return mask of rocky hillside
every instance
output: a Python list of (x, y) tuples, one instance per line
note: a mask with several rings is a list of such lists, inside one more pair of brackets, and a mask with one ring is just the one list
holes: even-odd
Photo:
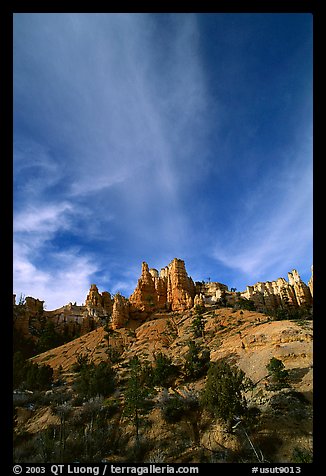
[[(22, 461), (27, 457), (39, 461), (58, 461), (52, 458), (75, 457), (79, 460), (91, 458), (90, 444), (85, 435), (89, 434), (94, 443), (101, 436), (103, 443), (100, 453), (91, 456), (109, 461), (186, 462), (266, 461), (273, 462), (296, 462), (310, 459), (312, 450), (312, 319), (275, 320), (266, 314), (236, 307), (221, 306), (212, 300), (212, 288), (207, 292), (205, 307), (194, 306), (194, 301), (199, 284), (192, 283), (184, 273), (182, 264), (176, 261), (171, 268), (173, 280), (167, 270), (160, 276), (143, 264), (142, 273), (135, 292), (128, 302), (121, 297), (113, 303), (113, 314), (119, 304), (122, 310), (129, 307), (122, 325), (101, 326), (67, 343), (32, 358), (32, 362), (53, 367), (56, 386), (46, 392), (28, 395), (16, 394), (16, 461)], [(232, 431), (227, 430), (221, 420), (213, 415), (199, 402), (207, 381), (207, 360), (200, 360), (204, 355), (209, 356), (209, 366), (223, 358), (243, 371), (253, 384), (245, 394), (247, 405), (256, 415), (255, 423), (244, 431), (238, 421)], [(140, 421), (136, 440), (133, 420), (128, 412), (128, 386), (133, 377), (130, 365), (136, 355), (149, 372), (163, 353), (177, 373), (168, 380), (156, 383), (154, 391), (147, 398), (150, 402)], [(115, 386), (113, 391), (99, 399), (80, 397), (74, 383), (80, 376), (75, 367), (83, 356), (98, 367), (104, 361), (114, 370)], [(267, 367), (273, 357), (282, 362), (287, 373), (286, 382), (275, 384)], [(198, 374), (187, 371), (190, 348), (199, 350), (196, 358), (203, 364)], [(182, 414), (167, 414), (168, 404), (183, 401)], [(52, 446), (52, 456), (44, 455), (39, 448), (39, 438)], [(77, 432), (83, 427), (79, 443), (80, 447), (75, 451)], [(54, 436), (54, 429), (62, 435), (64, 423), (65, 441)], [(222, 285), (214, 292), (226, 292)], [(84, 420), (87, 410), (92, 420)], [(167, 310), (165, 297), (171, 304)], [(142, 303), (146, 304), (140, 317)]]

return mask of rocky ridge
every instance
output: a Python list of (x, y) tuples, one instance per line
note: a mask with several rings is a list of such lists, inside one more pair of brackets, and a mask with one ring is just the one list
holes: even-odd
[[(141, 428), (141, 436), (146, 443), (145, 462), (160, 457), (159, 462), (172, 463), (241, 461), (244, 456), (254, 462), (256, 457), (241, 430), (226, 435), (223, 426), (204, 411), (191, 414), (180, 422), (167, 423), (162, 416), (160, 402), (166, 395), (199, 398), (206, 381), (206, 374), (190, 380), (184, 372), (184, 366), (192, 343), (208, 355), (211, 363), (224, 358), (238, 366), (255, 385), (246, 396), (249, 407), (259, 411), (259, 423), (250, 435), (253, 443), (262, 453), (268, 462), (292, 462), (296, 447), (312, 452), (312, 409), (313, 367), (312, 342), (313, 336), (311, 314), (307, 312), (307, 318), (277, 320), (258, 310), (287, 309), (309, 309), (312, 304), (313, 279), (306, 285), (295, 270), (288, 274), (288, 278), (250, 286), (242, 293), (219, 282), (194, 282), (188, 275), (183, 260), (175, 259), (159, 272), (143, 262), (136, 288), (128, 300), (118, 292), (114, 297), (107, 292), (100, 292), (95, 284), (91, 285), (84, 304), (80, 306), (71, 303), (53, 311), (44, 311), (44, 302), (30, 297), (25, 298), (25, 303), (14, 304), (15, 326), (25, 335), (37, 339), (45, 322), (52, 322), (60, 332), (72, 332), (70, 341), (33, 356), (30, 361), (50, 366), (54, 372), (55, 386), (44, 394), (35, 409), (17, 403), (15, 432), (17, 439), (17, 455), (21, 450), (20, 443), (54, 427), (59, 428), (62, 423), (56, 411), (61, 393), (70, 397), (71, 426), (94, 402), (82, 403), (75, 399), (76, 363), (84, 356), (97, 366), (108, 361), (116, 374), (116, 389), (114, 394), (102, 402), (102, 409), (111, 404), (117, 412), (107, 418), (108, 428), (116, 428), (111, 437), (116, 446), (108, 444), (105, 458), (111, 462), (125, 461), (125, 454), (134, 447), (134, 432), (131, 422), (124, 416), (125, 392), (129, 364), (136, 355), (143, 362), (154, 363), (157, 356), (164, 354), (180, 372), (165, 389), (157, 386), (152, 408), (148, 413), (148, 425)], [(266, 367), (273, 357), (282, 361), (289, 375), (288, 385), (274, 390)], [(199, 316), (203, 325), (202, 332), (196, 334), (194, 325)], [(18, 402), (31, 396), (17, 393)], [(246, 304), (253, 304), (256, 310), (247, 310)], [(85, 425), (85, 433), (92, 423)], [(193, 431), (197, 427), (196, 438)]]
[[(82, 335), (101, 325), (108, 323), (114, 330), (123, 327), (131, 320), (144, 321), (157, 311), (183, 311), (192, 308), (196, 305), (204, 306), (213, 304), (234, 305), (242, 299), (253, 303), (256, 310), (264, 312), (282, 308), (288, 309), (304, 307), (308, 308), (312, 306), (313, 298), (313, 274), (307, 285), (303, 282), (295, 269), (288, 276), (288, 282), (283, 277), (274, 281), (260, 282), (248, 287), (244, 292), (236, 292), (232, 287), (230, 291), (227, 285), (217, 282), (195, 282), (188, 275), (183, 260), (175, 258), (159, 272), (155, 268), (150, 268), (146, 262), (142, 263), (141, 273), (134, 291), (128, 299), (118, 293), (112, 297), (110, 293), (106, 291), (100, 293), (95, 283), (91, 284), (89, 292), (86, 297), (85, 304), (80, 306), (70, 303), (58, 309), (51, 311), (44, 310), (44, 301), (30, 297), (26, 297), (24, 308), (19, 307), (20, 312), (15, 314), (14, 325), (24, 336), (34, 339), (41, 330), (45, 320), (52, 321), (60, 332), (65, 332), (70, 335), (78, 334)], [(14, 311), (17, 308), (14, 295)]]
[(312, 292), (313, 288), (313, 278), (312, 275), (308, 286), (302, 281), (298, 272), (294, 269), (293, 271), (288, 273), (288, 282), (283, 278), (279, 278), (275, 281), (267, 282), (259, 282), (252, 286), (247, 286), (246, 292), (240, 293), (243, 298), (252, 300), (258, 310), (271, 310), (279, 307), (296, 308), (304, 306), (308, 307), (312, 305), (313, 300), (313, 296)]

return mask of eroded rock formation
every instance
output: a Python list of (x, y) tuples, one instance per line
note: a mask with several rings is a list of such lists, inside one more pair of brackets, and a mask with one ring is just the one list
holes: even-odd
[(129, 312), (130, 304), (128, 300), (120, 294), (118, 292), (114, 297), (112, 317), (111, 320), (111, 325), (112, 329), (117, 329), (125, 326), (129, 318)]
[(225, 285), (221, 283), (217, 282), (207, 282), (209, 283), (203, 282), (196, 282), (196, 288), (195, 286), (196, 294), (202, 294), (206, 303), (213, 304), (219, 301), (224, 294), (228, 291), (228, 287)]
[(308, 307), (312, 305), (312, 295), (310, 289), (301, 279), (297, 270), (288, 273), (288, 282), (283, 278), (278, 278), (277, 280), (269, 282), (259, 282), (252, 286), (247, 286), (246, 291), (241, 293), (241, 297), (252, 300), (255, 304), (257, 310), (272, 310), (279, 307), (290, 308), (295, 308), (303, 306), (307, 306)]
[(51, 311), (44, 310), (44, 301), (30, 297), (26, 297), (24, 302), (16, 304), (15, 296), (13, 300), (14, 312), (14, 327), (26, 338), (31, 338), (35, 341), (45, 327), (47, 322), (53, 322), (56, 331), (72, 337), (84, 334), (103, 324), (103, 321), (107, 321), (111, 317), (113, 306), (113, 301), (109, 292), (99, 293), (97, 286), (92, 284), (86, 298), (85, 305), (79, 306), (70, 302), (70, 303), (59, 308)]
[[(158, 308), (158, 304), (159, 300), (157, 290), (155, 286), (155, 281), (159, 280), (159, 278), (155, 276), (154, 270), (149, 271), (148, 263), (144, 262), (143, 261), (141, 275), (139, 279), (135, 290), (130, 297), (129, 300), (134, 311), (150, 312)], [(163, 306), (166, 303), (162, 303)]]
[(172, 304), (171, 305), (172, 310), (183, 310), (192, 308), (194, 304), (195, 290), (195, 286), (193, 280), (187, 274), (184, 261), (176, 258), (168, 265), (168, 267), (161, 271), (161, 276), (166, 276), (167, 282), (167, 302)]
[(301, 279), (299, 274), (298, 274), (297, 270), (293, 270), (292, 273), (288, 273), (288, 277), (290, 286), (293, 288), (295, 296), (297, 303), (298, 306), (304, 306), (302, 305), (310, 306), (312, 303), (312, 297), (311, 292), (309, 286), (304, 283)]
[(39, 300), (32, 297), (26, 297), (25, 300), (26, 309), (30, 315), (34, 317), (35, 316), (40, 315), (43, 313), (44, 305), (44, 301)]
[(311, 277), (308, 283), (308, 284), (312, 298), (313, 296), (313, 266), (311, 266)]
[(17, 331), (19, 331), (24, 338), (34, 338), (31, 328), (35, 331), (39, 330), (41, 327), (41, 320), (45, 311), (44, 310), (44, 301), (28, 296), (23, 303), (23, 299), (18, 305), (14, 297), (13, 304), (13, 316), (14, 326)]
[(112, 298), (109, 292), (99, 292), (95, 284), (91, 285), (84, 305), (80, 306), (70, 303), (58, 309), (51, 311), (44, 310), (44, 301), (27, 296), (24, 303), (15, 304), (15, 295), (13, 299), (14, 309), (14, 326), (26, 337), (35, 337), (41, 333), (46, 321), (52, 321), (58, 331), (69, 335), (82, 334), (106, 323), (111, 323), (113, 330), (125, 326), (129, 319), (142, 321), (157, 311), (183, 311), (187, 309), (191, 309), (194, 305), (217, 304), (224, 306), (235, 305), (240, 298), (251, 299), (258, 311), (274, 310), (280, 307), (295, 308), (303, 306), (308, 307), (312, 305), (313, 285), (313, 274), (307, 285), (302, 281), (296, 269), (289, 273), (287, 282), (283, 277), (274, 281), (260, 282), (248, 287), (245, 292), (236, 292), (232, 287), (230, 292), (226, 285), (216, 282), (193, 282), (192, 278), (188, 276), (183, 260), (175, 258), (159, 272), (153, 268), (149, 269), (147, 262), (142, 263), (141, 275), (134, 291), (128, 300), (118, 293)]
[(85, 305), (92, 315), (98, 316), (111, 315), (113, 307), (113, 301), (109, 292), (105, 291), (103, 293), (99, 293), (97, 286), (95, 284), (91, 284), (89, 292), (86, 298)]
[(203, 307), (205, 306), (206, 300), (205, 296), (201, 293), (197, 294), (196, 293), (194, 300), (194, 306), (198, 306)]
[(169, 265), (161, 269), (160, 274), (155, 268), (149, 269), (146, 262), (142, 262), (142, 272), (135, 290), (132, 294), (129, 299), (132, 311), (152, 312), (159, 309), (185, 310), (193, 307), (195, 294), (195, 286), (192, 279), (188, 276), (185, 267), (184, 261), (174, 258)]

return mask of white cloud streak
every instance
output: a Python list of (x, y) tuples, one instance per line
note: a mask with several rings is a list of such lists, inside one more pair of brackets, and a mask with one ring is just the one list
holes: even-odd
[(56, 309), (67, 303), (76, 301), (80, 304), (84, 303), (90, 284), (90, 277), (97, 269), (87, 256), (78, 256), (71, 252), (64, 252), (51, 256), (52, 259), (56, 258), (56, 266), (47, 271), (42, 270), (41, 268), (33, 265), (31, 256), (33, 250), (25, 248), (16, 243), (14, 247), (14, 293), (19, 297), (21, 293), (26, 296), (31, 296), (45, 301), (45, 305), (48, 310)]
[[(14, 293), (18, 295), (22, 294), (29, 295), (44, 300), (48, 309), (53, 309), (72, 301), (84, 301), (90, 282), (90, 276), (97, 271), (97, 267), (87, 255), (80, 256), (79, 251), (75, 246), (67, 250), (58, 252), (47, 247), (47, 242), (55, 237), (56, 233), (69, 228), (69, 220), (65, 214), (71, 211), (72, 207), (68, 202), (59, 204), (45, 205), (37, 209), (30, 207), (24, 212), (16, 213), (14, 223), (14, 266), (13, 270), (14, 278)], [(40, 260), (44, 261), (43, 265), (36, 265)]]
[[(295, 260), (300, 248), (310, 243), (311, 216), (309, 209), (311, 185), (305, 157), (297, 158), (295, 148), (289, 160), (285, 159), (282, 180), (275, 184), (272, 175), (265, 175), (260, 184), (254, 183), (250, 194), (234, 194), (229, 198), (238, 204), (233, 225), (228, 230), (218, 229), (227, 198), (220, 195), (208, 184), (213, 197), (212, 205), (202, 196), (198, 196), (199, 212), (201, 198), (205, 203), (203, 211), (215, 206), (218, 217), (206, 236), (204, 216), (189, 215), (187, 199), (196, 193), (196, 186), (221, 173), (221, 182), (229, 165), (223, 158), (235, 145), (219, 135), (224, 113), (231, 131), (233, 110), (221, 109), (219, 95), (210, 96), (207, 74), (200, 51), (201, 44), (197, 17), (191, 14), (166, 16), (166, 30), (152, 14), (39, 14), (25, 15), (17, 14), (15, 25), (15, 88), (16, 120), (34, 129), (34, 139), (24, 140), (17, 134), (15, 144), (16, 205), (15, 210), (15, 287), (27, 291), (29, 279), (37, 297), (50, 301), (54, 295), (65, 301), (76, 289), (70, 269), (78, 270), (77, 283), (84, 289), (87, 281), (99, 267), (92, 258), (97, 254), (103, 276), (121, 248), (128, 248), (128, 256), (147, 258), (146, 252), (164, 265), (166, 256), (183, 258), (196, 239), (199, 252), (217, 237), (210, 251), (218, 262), (240, 273), (261, 276), (277, 262)], [(63, 231), (82, 236), (89, 245), (86, 251), (68, 243), (66, 261), (64, 251), (56, 255), (57, 264), (51, 273), (40, 261), (40, 256), (52, 263), (57, 252), (50, 245)], [(214, 79), (221, 79), (222, 89), (232, 95), (229, 84), (222, 84), (224, 78), (232, 77), (232, 89), (242, 79), (228, 71), (225, 77), (221, 72)], [(121, 274), (110, 290), (130, 288), (132, 278)], [(238, 122), (235, 131), (253, 127)], [(256, 180), (256, 168), (254, 164), (249, 174)], [(213, 146), (205, 140), (214, 135)], [(296, 247), (292, 246), (293, 234), (297, 237)], [(247, 111), (248, 102), (240, 107)], [(101, 239), (102, 250), (96, 249)], [(90, 244), (95, 248), (91, 257)], [(224, 67), (234, 63), (226, 61)], [(65, 279), (69, 284), (61, 287)]]
[[(279, 182), (273, 183), (272, 177), (268, 176), (257, 187), (253, 186), (252, 195), (248, 197), (249, 204), (244, 203), (245, 215), (238, 217), (238, 222), (228, 234), (233, 238), (224, 242), (220, 241), (215, 245), (212, 254), (216, 260), (248, 277), (252, 280), (268, 280), (273, 279), (273, 273), (275, 269), (283, 270), (283, 275), (292, 269), (298, 262), (302, 262), (302, 256), (309, 256), (309, 250), (312, 250), (312, 173), (310, 162), (305, 154), (300, 152), (298, 147), (298, 157), (295, 161), (285, 163)], [(312, 263), (305, 263), (307, 267), (306, 272)]]
[(15, 213), (14, 222), (14, 232), (19, 233), (23, 232), (28, 233), (35, 233), (38, 237), (43, 236), (44, 241), (44, 235), (51, 235), (60, 228), (65, 228), (67, 225), (64, 212), (72, 210), (72, 206), (68, 203), (59, 203), (45, 206), (30, 206), (22, 212)]
[[(170, 31), (166, 35), (158, 31), (155, 19), (150, 15), (49, 15), (33, 16), (27, 32), (38, 45), (36, 50), (28, 49), (30, 62), (39, 73), (31, 87), (38, 99), (40, 117), (47, 117), (40, 129), (46, 127), (51, 136), (58, 139), (69, 155), (69, 161), (59, 157), (66, 175), (60, 179), (69, 191), (64, 197), (69, 200), (90, 199), (100, 192), (106, 195), (107, 213), (124, 217), (131, 230), (154, 217), (153, 225), (158, 233), (170, 240), (188, 233), (180, 198), (198, 179), (203, 170), (204, 155), (201, 138), (208, 125), (207, 116), (209, 107), (204, 76), (198, 50), (198, 29), (195, 16), (171, 17)], [(41, 184), (33, 188), (40, 192), (39, 200), (43, 200), (48, 189)], [(111, 192), (118, 189), (120, 197), (111, 198)], [(168, 35), (174, 35), (173, 50)], [(19, 80), (16, 95), (20, 95)]]

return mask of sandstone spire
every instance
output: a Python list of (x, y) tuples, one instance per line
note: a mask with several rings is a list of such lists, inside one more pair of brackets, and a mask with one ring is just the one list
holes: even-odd
[(113, 303), (109, 292), (105, 291), (101, 294), (98, 290), (97, 286), (95, 284), (91, 284), (89, 292), (86, 298), (85, 305), (92, 315), (95, 313), (103, 314), (104, 313), (109, 315), (112, 313), (112, 309)]
[(257, 310), (271, 310), (279, 307), (290, 308), (294, 308), (302, 306), (310, 306), (312, 303), (312, 296), (310, 286), (308, 286), (302, 281), (298, 272), (294, 269), (293, 271), (288, 273), (288, 282), (283, 278), (279, 278), (275, 281), (263, 283), (261, 282), (257, 283), (252, 286), (248, 286), (245, 292), (241, 293), (241, 296), (247, 299), (254, 301)]
[(289, 283), (292, 287), (293, 288), (298, 306), (307, 305), (311, 305), (312, 303), (312, 298), (310, 290), (308, 286), (302, 281), (298, 272), (294, 269), (291, 273), (288, 273)]
[[(174, 258), (168, 266), (167, 279), (167, 301), (171, 304), (172, 310), (182, 310), (192, 308), (194, 303), (195, 291), (195, 286), (193, 281), (187, 274), (184, 261), (180, 259)], [(167, 274), (165, 270), (163, 274)]]
[(311, 277), (308, 283), (308, 284), (312, 298), (313, 296), (313, 266), (311, 266)]
[(187, 274), (185, 267), (184, 261), (175, 258), (170, 264), (161, 270), (160, 274), (153, 268), (149, 270), (147, 262), (142, 262), (142, 271), (135, 290), (129, 298), (133, 311), (143, 311), (152, 312), (158, 309), (170, 308), (173, 310), (183, 310), (193, 307), (193, 301), (195, 294), (195, 287), (193, 281)]
[(129, 300), (132, 306), (132, 308), (138, 311), (152, 311), (157, 307), (158, 301), (158, 297), (155, 286), (155, 280), (149, 270), (148, 264), (144, 261), (142, 264), (142, 269), (140, 278), (138, 280), (137, 286), (135, 290), (130, 297)]
[(112, 328), (113, 329), (117, 329), (122, 327), (125, 325), (129, 318), (129, 301), (119, 293), (117, 293), (114, 297), (112, 316), (111, 324)]

